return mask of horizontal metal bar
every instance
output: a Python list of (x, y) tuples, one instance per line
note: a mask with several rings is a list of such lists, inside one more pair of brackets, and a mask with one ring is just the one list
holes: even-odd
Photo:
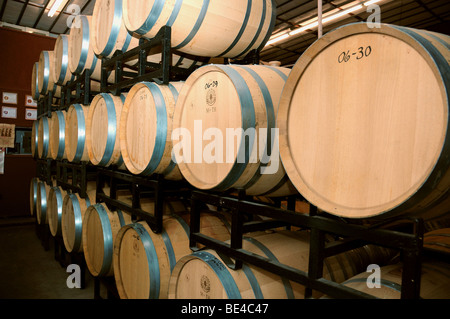
[(233, 259), (241, 260), (246, 263), (259, 267), (267, 271), (296, 282), (300, 284), (318, 291), (326, 291), (328, 296), (335, 298), (346, 299), (359, 299), (363, 298), (372, 299), (376, 299), (376, 297), (325, 279), (321, 278), (314, 280), (310, 279), (307, 272), (288, 266), (242, 249), (233, 249), (227, 244), (218, 240), (211, 238), (200, 233), (195, 233), (190, 235), (193, 236), (196, 242), (204, 245), (212, 249), (222, 253)]
[(282, 227), (286, 227), (290, 225), (286, 223), (278, 220), (270, 220), (268, 221), (256, 221), (244, 223), (243, 228), (243, 233), (247, 233), (257, 231)]
[(131, 206), (119, 200), (111, 198), (108, 196), (104, 194), (100, 193), (97, 194), (97, 199), (100, 201), (110, 205), (117, 209), (125, 211), (131, 214), (137, 215), (144, 218), (145, 219), (154, 219), (155, 217), (154, 215), (139, 208), (134, 208)]
[(192, 200), (199, 200), (206, 203), (231, 209), (235, 209), (239, 207), (239, 210), (249, 213), (277, 219), (287, 222), (294, 226), (310, 228), (316, 228), (322, 231), (346, 237), (356, 238), (384, 246), (400, 249), (414, 249), (421, 245), (415, 235), (384, 229), (369, 229), (363, 226), (350, 224), (345, 223), (320, 216), (313, 216), (302, 214), (279, 208), (270, 207), (266, 205), (245, 201), (241, 201), (235, 198), (209, 194), (198, 191), (192, 191)]

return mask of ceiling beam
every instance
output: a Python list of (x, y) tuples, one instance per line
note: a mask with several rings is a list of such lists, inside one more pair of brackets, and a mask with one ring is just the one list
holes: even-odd
[(440, 23), (443, 23), (444, 21), (441, 17), (434, 13), (428, 6), (424, 4), (422, 0), (415, 0), (420, 6), (428, 12), (434, 17), (439, 20)]
[(8, 0), (4, 0), (2, 6), (0, 13), (0, 18), (1, 22), (3, 20), (3, 16), (5, 11)]
[(16, 25), (20, 25), (20, 23), (25, 12), (25, 11), (27, 8), (29, 1), (30, 0), (26, 0), (22, 7), (21, 11), (17, 20)]
[(41, 10), (40, 13), (33, 26), (33, 28), (36, 28), (40, 21), (51, 0), (47, 0), (46, 4), (45, 5)]

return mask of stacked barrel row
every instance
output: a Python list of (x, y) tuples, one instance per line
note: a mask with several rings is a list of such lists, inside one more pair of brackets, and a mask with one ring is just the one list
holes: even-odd
[[(319, 208), (329, 213), (349, 218), (385, 217), (409, 212), (435, 218), (448, 213), (448, 157), (446, 137), (448, 106), (448, 41), (444, 36), (386, 25), (373, 30), (362, 24), (347, 26), (332, 32), (311, 46), (299, 60), (293, 70), (269, 66), (208, 65), (198, 68), (186, 81), (162, 85), (146, 82), (137, 84), (121, 96), (97, 95), (89, 106), (72, 105), (65, 115), (64, 138), (59, 134), (55, 141), (64, 140), (64, 155), (60, 158), (50, 145), (52, 132), (59, 131), (44, 117), (35, 123), (36, 148), (41, 158), (67, 159), (72, 162), (88, 161), (99, 166), (115, 166), (135, 174), (147, 176), (157, 173), (174, 180), (184, 179), (197, 189), (218, 191), (239, 188), (251, 195), (282, 196), (299, 192)], [(167, 214), (162, 235), (154, 235), (145, 222), (134, 222), (118, 217), (113, 235), (85, 235), (100, 239), (98, 244), (84, 250), (100, 257), (90, 272), (96, 276), (113, 275), (122, 298), (273, 298), (302, 298), (304, 287), (248, 265), (238, 272), (227, 269), (227, 258), (208, 250), (191, 254), (186, 227), (177, 214)], [(124, 1), (97, 1), (92, 21), (104, 10), (110, 14), (113, 27), (105, 33), (101, 23), (92, 22), (93, 28), (109, 35), (97, 57), (108, 56), (128, 42), (140, 36), (153, 37), (162, 25), (172, 26), (172, 47), (194, 55), (237, 57), (264, 44), (270, 28), (263, 17), (271, 17), (272, 3), (264, 0), (259, 8), (251, 0), (245, 6), (215, 1), (198, 1), (197, 7), (182, 1)], [(308, 232), (274, 231), (247, 235), (243, 248), (305, 271), (309, 248)], [(383, 264), (390, 260), (391, 252), (377, 247), (365, 247), (357, 252), (358, 268), (354, 257), (338, 256), (328, 261), (326, 275), (336, 282), (351, 281), (371, 263)], [(398, 84), (420, 80), (419, 73), (409, 74), (404, 82), (393, 75), (384, 77), (383, 65), (395, 72), (416, 70), (403, 64), (418, 62), (428, 73), (429, 83), (411, 100), (410, 90)], [(415, 52), (411, 60), (391, 60), (382, 41), (386, 38), (406, 52)], [(227, 222), (216, 215), (212, 234), (220, 240), (228, 240)], [(87, 207), (83, 222), (88, 224), (89, 214), (108, 214), (106, 206), (97, 204)], [(432, 97), (432, 112), (421, 113), (422, 100)], [(395, 167), (407, 159), (416, 163), (397, 174)], [(242, 20), (236, 29), (237, 19), (222, 18), (226, 8)], [(357, 40), (364, 44), (354, 55), (346, 53)], [(412, 117), (405, 122), (421, 125), (405, 125), (402, 119), (405, 114)], [(106, 217), (98, 217), (94, 224), (101, 226)], [(438, 296), (450, 296), (444, 288)], [(424, 145), (433, 145), (435, 153), (428, 150)], [(227, 26), (227, 32), (220, 32), (221, 26)], [(396, 147), (405, 143), (413, 148)], [(179, 241), (182, 253), (176, 253)], [(338, 84), (342, 76), (346, 85)], [(384, 138), (379, 143), (376, 133)], [(388, 80), (396, 82), (382, 86)], [(185, 223), (188, 215), (181, 214)], [(113, 33), (123, 37), (114, 38)]]

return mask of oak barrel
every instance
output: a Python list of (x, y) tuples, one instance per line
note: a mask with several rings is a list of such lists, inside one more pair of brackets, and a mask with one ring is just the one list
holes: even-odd
[(45, 51), (41, 51), (39, 60), (38, 69), (38, 86), (37, 90), (41, 95), (45, 95), (49, 92), (54, 90), (54, 82), (52, 77), (51, 79), (52, 70), (54, 63), (54, 51), (47, 51), (43, 50)]
[(104, 57), (111, 58), (117, 49), (123, 52), (139, 46), (139, 39), (131, 35), (126, 28), (123, 22), (122, 15), (122, 0), (112, 0), (108, 1), (96, 1), (94, 8), (91, 23), (90, 36), (94, 53), (99, 57)]
[(47, 183), (43, 181), (39, 181), (38, 184), (37, 188), (36, 209), (36, 218), (39, 225), (44, 225), (48, 224), (48, 198), (50, 190), (53, 186), (53, 183), (52, 185), (48, 185)]
[(62, 34), (57, 37), (54, 48), (54, 55), (52, 72), (53, 78), (54, 83), (61, 85), (65, 85), (76, 77), (72, 73), (69, 68), (69, 35)]
[[(172, 214), (165, 214), (163, 221), (163, 231), (159, 234), (155, 234), (150, 228), (146, 222), (133, 223), (122, 228), (116, 238), (114, 253), (114, 274), (119, 295), (123, 299), (167, 299), (170, 274), (176, 263), (179, 259), (191, 253), (189, 245), (189, 231), (188, 220), (189, 214), (176, 212)], [(230, 236), (228, 229), (218, 216), (206, 214), (201, 216), (201, 232), (218, 240), (228, 240)]]
[(123, 162), (120, 149), (119, 132), (119, 127), (123, 104), (125, 102), (126, 94), (122, 94), (118, 97), (111, 94), (102, 93), (95, 96), (91, 103), (86, 120), (86, 144), (89, 158), (92, 164), (106, 167), (112, 165), (122, 166)]
[(35, 177), (31, 179), (30, 186), (30, 210), (31, 216), (35, 216), (36, 212), (37, 201), (38, 189), (38, 183), (41, 181), (36, 177)]
[(92, 79), (99, 80), (101, 79), (101, 62), (94, 53), (90, 38), (90, 27), (92, 16), (78, 15), (80, 27), (74, 27), (70, 30), (68, 55), (69, 69), (72, 74), (81, 74), (88, 69)]
[(279, 156), (275, 123), (279, 99), (290, 69), (258, 65), (247, 66), (227, 65), (207, 65), (198, 69), (189, 76), (179, 95), (174, 116), (174, 154), (183, 177), (192, 185), (200, 189), (221, 191), (234, 188), (246, 189), (248, 195), (285, 196), (297, 192), (287, 178)]
[[(169, 294), (169, 299), (295, 299), (304, 298), (305, 287), (296, 282), (290, 281), (261, 268), (245, 263), (241, 270), (232, 270), (226, 265), (231, 262), (227, 256), (220, 256), (212, 250), (202, 250), (186, 256), (180, 259), (173, 270), (170, 281)], [(251, 253), (267, 258), (272, 261), (307, 272), (310, 246), (309, 244), (310, 236), (308, 231), (280, 231), (250, 233), (245, 236), (243, 242), (243, 249)], [(326, 258), (324, 262), (323, 278), (339, 283), (365, 270), (368, 265), (374, 262), (386, 263), (392, 254), (376, 246), (369, 245)], [(313, 297), (319, 297), (321, 293), (315, 292)]]
[[(402, 273), (403, 265), (401, 263), (385, 266), (380, 268), (380, 288), (369, 288), (367, 284), (368, 279), (374, 284), (372, 278), (368, 278), (374, 273), (370, 272), (364, 272), (344, 282), (343, 285), (355, 289), (382, 299), (400, 299), (402, 287)], [(422, 262), (421, 266), (420, 299), (450, 299), (450, 268), (447, 263), (434, 260), (432, 261), (429, 260)]]
[(52, 113), (52, 118), (48, 120), (51, 121), (51, 126), (50, 124), (51, 129), (49, 133), (49, 150), (51, 158), (55, 160), (60, 160), (67, 159), (67, 156), (65, 148), (65, 129), (66, 117), (67, 111), (56, 111)]
[(76, 163), (89, 161), (89, 155), (87, 150), (86, 137), (86, 119), (88, 115), (89, 110), (89, 106), (86, 106), (78, 104), (74, 104), (69, 107), (66, 115), (65, 132), (65, 149), (68, 161)]
[(146, 175), (159, 174), (164, 175), (166, 179), (178, 180), (181, 179), (181, 175), (176, 165), (172, 160), (172, 142), (171, 138), (172, 128), (172, 119), (179, 92), (185, 82), (173, 82), (168, 85), (159, 85), (155, 83), (146, 82), (142, 82), (133, 86), (129, 92), (123, 106), (120, 122), (119, 135), (122, 157), (127, 169), (132, 173)]
[(63, 203), (67, 192), (60, 187), (56, 186), (51, 188), (48, 195), (47, 204), (47, 208), (48, 222), (50, 230), (52, 236), (62, 236), (62, 231), (61, 222), (63, 210)]
[(114, 271), (113, 264), (113, 251), (115, 239), (121, 227), (131, 223), (131, 215), (125, 212), (119, 210), (111, 212), (105, 204), (96, 204), (91, 206), (87, 210), (83, 222), (82, 239), (83, 237), (83, 248), (87, 267), (92, 276), (97, 277), (105, 277), (112, 276)]
[(445, 202), (442, 207), (450, 207), (449, 187), (450, 183), (449, 157), (450, 151), (449, 122), (450, 66), (449, 37), (439, 37), (433, 33), (392, 25), (382, 24), (380, 28), (370, 28), (363, 22), (343, 26), (330, 32), (310, 46), (295, 64), (287, 82), (281, 98), (277, 124), (280, 129), (280, 154), (288, 176), (297, 189), (307, 200), (320, 209), (334, 215), (350, 218), (384, 218), (402, 215), (419, 215), (424, 218), (431, 218), (435, 212), (431, 213), (434, 203)]
[(38, 158), (41, 159), (45, 159), (49, 157), (49, 141), (50, 135), (49, 137), (50, 127), (51, 123), (49, 122), (48, 117), (44, 117), (39, 118), (38, 131)]
[(438, 229), (428, 232), (424, 234), (423, 247), (431, 250), (445, 253), (450, 255), (450, 228), (441, 228), (443, 229)]
[(39, 66), (39, 62), (35, 62), (33, 65), (32, 71), (31, 84), (31, 93), (34, 100), (38, 101), (40, 96), (40, 93), (38, 88), (39, 86), (39, 78), (38, 74)]
[(64, 244), (68, 252), (82, 252), (83, 248), (82, 235), (83, 221), (86, 211), (90, 206), (95, 204), (96, 195), (95, 190), (90, 189), (87, 193), (87, 197), (82, 199), (78, 193), (71, 193), (66, 195), (64, 199), (62, 215), (61, 221), (62, 233)]
[(33, 120), (31, 139), (31, 154), (34, 159), (38, 158), (38, 138), (39, 122), (40, 121), (36, 120), (34, 122)]
[[(97, 1), (95, 5), (92, 17), (90, 32), (90, 37), (95, 54), (100, 58), (103, 57), (111, 58), (117, 50), (125, 52), (135, 48), (139, 45), (139, 39), (131, 34), (126, 28), (122, 18), (122, 0), (112, 0), (110, 1)], [(174, 54), (172, 56), (172, 65), (178, 67), (187, 69), (193, 67), (202, 65), (204, 63), (198, 59), (194, 59)], [(162, 54), (155, 53), (148, 56), (147, 61), (151, 63), (158, 64), (162, 64)], [(136, 65), (139, 60), (135, 59), (124, 63), (128, 65)]]
[(155, 36), (162, 26), (166, 25), (171, 27), (172, 33), (172, 47), (183, 52), (199, 56), (215, 57), (217, 56), (230, 57), (245, 56), (250, 50), (262, 48), (270, 37), (275, 21), (276, 5), (273, 0), (251, 1), (234, 0), (230, 1), (167, 1), (155, 0), (151, 1), (141, 0), (123, 0), (123, 20), (127, 29), (133, 33), (151, 38)]

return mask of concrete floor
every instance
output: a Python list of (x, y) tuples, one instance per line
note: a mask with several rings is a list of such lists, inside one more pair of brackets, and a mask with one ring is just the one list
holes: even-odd
[(22, 220), (21, 222), (0, 223), (0, 299), (94, 299), (94, 280), (87, 269), (85, 275), (85, 289), (68, 289), (66, 282), (71, 273), (67, 273), (65, 268), (55, 258), (55, 239), (50, 234), (48, 250), (46, 251), (37, 233), (35, 224), (31, 221)]

